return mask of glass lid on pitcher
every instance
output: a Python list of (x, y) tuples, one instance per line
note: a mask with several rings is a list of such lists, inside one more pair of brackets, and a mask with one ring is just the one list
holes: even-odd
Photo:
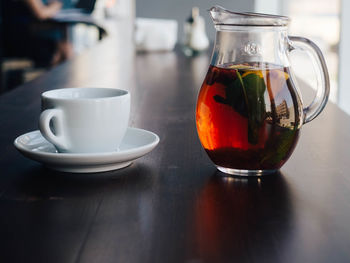
[(284, 16), (265, 14), (256, 13), (250, 12), (234, 12), (226, 9), (220, 6), (216, 5), (208, 10), (210, 14), (215, 25), (220, 25), (243, 26), (288, 26), (290, 20), (288, 17)]

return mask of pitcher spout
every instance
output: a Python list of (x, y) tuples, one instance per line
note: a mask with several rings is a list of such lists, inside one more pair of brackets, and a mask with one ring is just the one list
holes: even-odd
[(223, 24), (228, 19), (232, 16), (232, 12), (218, 5), (216, 5), (212, 7), (208, 10), (209, 12), (211, 17), (214, 24), (215, 25), (219, 24)]

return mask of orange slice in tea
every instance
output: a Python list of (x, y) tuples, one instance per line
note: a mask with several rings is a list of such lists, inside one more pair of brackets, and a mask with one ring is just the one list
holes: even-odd
[(264, 78), (263, 72), (264, 73), (262, 70), (248, 70), (250, 71), (246, 71), (243, 75), (242, 73), (242, 78), (243, 78), (251, 74), (253, 74), (257, 75), (261, 78)]

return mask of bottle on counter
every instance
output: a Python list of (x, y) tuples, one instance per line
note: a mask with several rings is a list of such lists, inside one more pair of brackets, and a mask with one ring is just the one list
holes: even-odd
[(199, 7), (193, 7), (190, 17), (186, 21), (184, 25), (184, 43), (183, 50), (186, 56), (192, 56), (197, 54), (207, 49), (209, 45), (209, 40), (206, 34), (205, 26), (205, 22), (203, 18), (199, 14)]

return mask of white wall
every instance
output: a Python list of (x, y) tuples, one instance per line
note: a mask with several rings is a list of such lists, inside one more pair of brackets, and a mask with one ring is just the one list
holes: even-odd
[(183, 28), (183, 24), (191, 13), (191, 9), (195, 6), (199, 7), (201, 16), (203, 16), (206, 22), (206, 29), (210, 39), (214, 41), (215, 35), (215, 30), (212, 23), (207, 10), (216, 5), (220, 5), (230, 10), (241, 12), (253, 12), (255, 0), (187, 0), (136, 0), (136, 17), (156, 18), (169, 19), (174, 19), (178, 21), (179, 35), (179, 40), (182, 41)]
[(279, 0), (255, 0), (255, 12), (269, 14), (281, 15), (284, 13), (283, 10), (283, 2), (285, 1)]
[(346, 0), (343, 0), (341, 4), (341, 30), (340, 34), (339, 57), (339, 80), (338, 99), (338, 103), (341, 108), (349, 114), (350, 114), (350, 81), (349, 83), (350, 77), (350, 43), (350, 1)]

